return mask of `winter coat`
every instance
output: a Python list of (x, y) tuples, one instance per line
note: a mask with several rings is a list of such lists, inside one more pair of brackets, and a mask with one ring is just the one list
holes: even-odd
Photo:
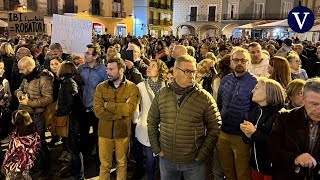
[[(139, 97), (139, 92), (137, 86), (133, 83), (125, 79), (124, 79), (118, 88), (115, 88), (113, 82), (108, 80), (101, 83), (97, 86), (96, 91), (94, 95), (94, 112), (96, 116), (99, 120), (98, 127), (98, 136), (110, 139), (113, 139), (130, 137), (131, 131), (131, 125), (134, 113), (138, 103)], [(104, 103), (107, 102), (107, 105)]]
[(236, 135), (244, 135), (240, 129), (240, 124), (243, 120), (247, 119), (249, 110), (253, 107), (252, 96), (252, 91), (257, 83), (257, 80), (255, 76), (249, 72), (248, 72), (239, 77), (237, 77), (232, 73), (225, 76), (221, 80), (218, 92), (217, 104), (221, 114), (222, 122), (222, 126), (221, 130), (226, 133)]
[(307, 176), (309, 169), (307, 168), (300, 168), (298, 173), (294, 172), (298, 169), (295, 165), (294, 161), (296, 157), (304, 153), (309, 153), (317, 162), (317, 166), (310, 171), (315, 175), (314, 180), (320, 179), (320, 175), (318, 173), (320, 169), (319, 161), (320, 159), (320, 129), (318, 129), (318, 138), (315, 144), (314, 152), (312, 154), (309, 149), (309, 135), (310, 131), (309, 126), (309, 121), (305, 113), (305, 109), (303, 105), (303, 107), (293, 109), (289, 111), (281, 111), (274, 124), (272, 130), (269, 141), (268, 142), (270, 147), (271, 157), (270, 159), (272, 163), (272, 180), (304, 180)]
[[(135, 135), (139, 142), (144, 145), (149, 147), (150, 146), (150, 141), (148, 135), (148, 122), (147, 124), (148, 113), (153, 100), (155, 96), (154, 92), (151, 89), (147, 81), (144, 81), (140, 83), (136, 86), (138, 87), (141, 99), (140, 102), (140, 107), (141, 111), (137, 114), (135, 114), (136, 127), (135, 131)], [(162, 83), (162, 87), (164, 87), (166, 83)]]
[(164, 153), (164, 157), (168, 159), (173, 163), (187, 163), (196, 160), (205, 160), (213, 149), (218, 139), (221, 123), (220, 114), (216, 104), (211, 95), (199, 85), (196, 86), (184, 99), (179, 107), (177, 96), (168, 86), (160, 90), (153, 100), (148, 115), (148, 132), (152, 149), (155, 154), (162, 152)]
[(250, 157), (250, 163), (251, 167), (264, 174), (271, 175), (271, 162), (268, 153), (267, 149), (272, 147), (267, 147), (267, 139), (271, 133), (272, 127), (274, 123), (280, 109), (283, 108), (283, 105), (270, 105), (262, 107), (257, 105), (251, 109), (248, 116), (248, 120), (254, 125), (256, 126), (257, 130), (252, 134), (251, 139), (244, 135), (243, 137), (244, 143), (251, 144)]
[(26, 106), (24, 105), (19, 104), (19, 109), (21, 110), (25, 110), (30, 113), (43, 113), (46, 109), (46, 108), (53, 100), (53, 74), (47, 70), (43, 70), (39, 67), (35, 67), (35, 68), (32, 73), (31, 73), (24, 78), (20, 86), (15, 92), (15, 97), (20, 92), (24, 93), (23, 94), (28, 96), (28, 102)]

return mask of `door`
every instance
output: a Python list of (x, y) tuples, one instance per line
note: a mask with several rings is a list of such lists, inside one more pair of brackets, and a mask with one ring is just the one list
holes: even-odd
[(216, 21), (216, 18), (215, 20), (216, 17), (215, 18), (216, 13), (216, 6), (209, 6), (208, 19), (208, 21)]
[(65, 12), (68, 13), (77, 13), (75, 11), (74, 0), (65, 0)]
[(190, 12), (190, 21), (196, 21), (197, 19), (197, 7), (191, 7)]

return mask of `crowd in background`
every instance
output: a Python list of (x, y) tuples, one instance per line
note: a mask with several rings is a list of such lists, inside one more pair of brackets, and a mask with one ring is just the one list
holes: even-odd
[[(320, 79), (315, 77), (320, 76), (320, 42), (303, 41), (296, 38), (275, 39), (247, 38), (208, 37), (202, 40), (196, 37), (187, 35), (181, 37), (167, 36), (157, 38), (146, 35), (142, 37), (102, 35), (93, 34), (92, 44), (86, 45), (86, 50), (82, 56), (64, 53), (60, 43), (52, 43), (49, 35), (6, 37), (0, 38), (0, 129), (1, 143), (10, 143), (6, 154), (1, 155), (3, 174), (10, 179), (30, 179), (30, 171), (40, 171), (42, 178), (48, 178), (50, 171), (50, 148), (55, 147), (58, 141), (63, 141), (63, 152), (58, 159), (66, 165), (59, 172), (60, 177), (75, 179), (83, 179), (90, 159), (94, 159), (97, 171), (102, 179), (110, 179), (110, 170), (113, 165), (113, 150), (116, 155), (117, 179), (126, 179), (128, 159), (134, 159), (135, 172), (132, 179), (141, 179), (146, 171), (148, 179), (187, 179), (237, 179), (241, 180), (292, 179), (319, 179), (319, 162), (320, 156), (318, 123), (320, 115), (319, 111)], [(50, 130), (50, 116), (69, 116), (69, 137), (53, 136), (49, 144), (45, 140), (45, 132)], [(306, 119), (308, 125), (299, 132), (298, 126), (288, 123), (284, 119), (297, 119), (292, 121), (304, 128), (302, 121)], [(134, 59), (122, 59), (126, 51), (131, 51)], [(299, 134), (297, 142), (289, 135)], [(90, 126), (94, 131), (90, 136)]]

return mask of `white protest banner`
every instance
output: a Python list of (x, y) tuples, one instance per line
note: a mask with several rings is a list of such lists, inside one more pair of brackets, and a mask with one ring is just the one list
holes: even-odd
[(92, 21), (74, 18), (67, 16), (53, 14), (53, 21), (52, 34), (51, 43), (60, 43), (65, 53), (81, 56), (83, 56), (85, 51), (86, 51), (86, 45), (91, 43), (92, 37), (92, 28), (93, 24)]
[(29, 35), (36, 34), (34, 33), (40, 34), (44, 32), (44, 16), (39, 13), (33, 13), (35, 12), (30, 13), (26, 13), (10, 12), (8, 17), (8, 21), (9, 35), (12, 36), (19, 34), (22, 35)]

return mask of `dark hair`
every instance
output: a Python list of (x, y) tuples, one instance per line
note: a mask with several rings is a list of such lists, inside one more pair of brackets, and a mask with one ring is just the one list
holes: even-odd
[(60, 43), (54, 43), (50, 45), (49, 48), (50, 50), (57, 49), (62, 52), (63, 50), (62, 49), (62, 45), (61, 47)]
[(130, 43), (137, 45), (140, 49), (142, 48), (142, 44), (140, 40), (136, 38), (134, 38), (130, 40)]
[(21, 136), (25, 136), (30, 135), (36, 132), (36, 128), (29, 113), (27, 111), (23, 110), (17, 110), (12, 113), (12, 123), (15, 125), (17, 134)]
[(125, 72), (126, 68), (126, 66), (123, 60), (124, 59), (118, 58), (112, 58), (108, 60), (108, 63), (114, 63), (114, 61), (117, 65), (118, 69), (119, 69), (123, 68)]
[(43, 46), (41, 53), (44, 55), (46, 55), (44, 51), (46, 49), (44, 48), (49, 48), (49, 45), (44, 45), (46, 46)]
[(96, 46), (92, 44), (89, 44), (85, 47), (89, 48), (92, 48), (93, 50), (92, 55), (94, 56), (99, 55), (98, 48)]
[(164, 49), (166, 46), (166, 42), (165, 44), (162, 40), (158, 40), (156, 44), (161, 46), (162, 48), (160, 49)]
[(225, 76), (233, 71), (230, 65), (231, 63), (231, 56), (231, 55), (229, 54), (225, 55), (219, 62), (218, 60), (217, 69), (218, 72), (217, 77), (220, 77), (221, 79)]
[(65, 77), (70, 75), (74, 75), (78, 73), (76, 66), (70, 61), (63, 61), (60, 66), (58, 70), (57, 75), (60, 78)]

